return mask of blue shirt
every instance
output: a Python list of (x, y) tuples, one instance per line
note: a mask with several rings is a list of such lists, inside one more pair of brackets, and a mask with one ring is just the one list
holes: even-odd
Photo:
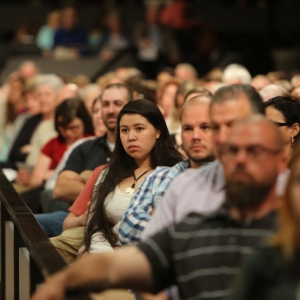
[(86, 46), (88, 45), (88, 35), (86, 30), (80, 27), (77, 27), (73, 29), (69, 31), (68, 31), (63, 28), (58, 29), (55, 34), (54, 38), (54, 42), (53, 46), (54, 48), (58, 46), (70, 47), (79, 49), (81, 54), (85, 54), (86, 50)]
[(141, 236), (151, 217), (150, 214), (154, 207), (155, 208), (164, 195), (171, 181), (188, 168), (189, 168), (189, 160), (177, 163), (174, 167), (157, 167), (153, 173), (147, 177), (139, 187), (136, 193), (133, 197), (128, 208), (122, 218), (119, 230), (119, 238), (122, 245), (136, 243), (141, 240)]

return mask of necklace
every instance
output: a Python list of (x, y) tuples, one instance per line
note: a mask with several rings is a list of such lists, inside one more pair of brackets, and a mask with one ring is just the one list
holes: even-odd
[(151, 167), (150, 169), (141, 174), (137, 179), (135, 175), (133, 171), (133, 174), (134, 180), (133, 184), (129, 187), (127, 188), (125, 192), (128, 194), (134, 194), (134, 188), (136, 184), (137, 181), (144, 175), (152, 169)]

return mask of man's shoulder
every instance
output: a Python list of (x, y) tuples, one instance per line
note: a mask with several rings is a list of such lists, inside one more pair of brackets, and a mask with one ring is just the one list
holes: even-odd
[(95, 148), (101, 148), (103, 147), (108, 148), (105, 135), (104, 137), (99, 137), (92, 139), (87, 140), (82, 142), (81, 144), (76, 147), (77, 149), (86, 150), (93, 150)]
[(174, 179), (174, 185), (182, 186), (186, 186), (186, 184), (191, 183), (196, 181), (198, 184), (203, 180), (204, 182), (209, 181), (211, 181), (214, 176), (218, 175), (222, 175), (222, 166), (220, 162), (219, 161), (215, 161), (215, 162), (210, 163), (201, 167), (197, 169), (188, 169), (178, 175), (176, 179)]
[(172, 167), (162, 166), (157, 167), (152, 173), (151, 176), (153, 179), (160, 178), (164, 178), (168, 176), (170, 176), (172, 177), (177, 174), (180, 173), (188, 168), (188, 163), (187, 161), (183, 161), (178, 163)]

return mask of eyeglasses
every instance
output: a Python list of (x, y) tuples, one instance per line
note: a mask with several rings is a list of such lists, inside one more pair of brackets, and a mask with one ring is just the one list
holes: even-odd
[(261, 161), (265, 159), (270, 155), (276, 155), (282, 150), (269, 149), (262, 146), (256, 145), (245, 147), (240, 148), (240, 147), (232, 145), (229, 145), (222, 147), (220, 151), (220, 155), (223, 160), (230, 160), (235, 158), (239, 152), (243, 149), (246, 153), (247, 157), (252, 160)]
[(273, 123), (279, 127), (286, 126), (288, 126), (288, 123), (277, 122), (273, 121)]
[(64, 126), (59, 125), (59, 127), (58, 125), (59, 129), (61, 129), (65, 131), (69, 130), (73, 132), (77, 131), (82, 128), (82, 125), (78, 125)]

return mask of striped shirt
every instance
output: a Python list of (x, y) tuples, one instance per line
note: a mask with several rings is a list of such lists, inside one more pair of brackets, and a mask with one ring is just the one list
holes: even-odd
[(189, 215), (180, 222), (167, 228), (141, 243), (137, 245), (146, 255), (152, 267), (155, 285), (154, 292), (158, 292), (175, 283), (176, 283), (179, 289), (180, 298), (183, 300), (210, 299), (222, 299), (231, 293), (230, 287), (234, 278), (239, 274), (241, 261), (245, 259), (249, 254), (253, 252), (253, 248), (262, 244), (266, 238), (270, 236), (274, 233), (276, 226), (276, 213), (273, 212), (263, 218), (254, 220), (248, 220), (244, 222), (239, 222), (229, 217), (225, 210), (223, 208), (214, 215), (209, 217), (204, 217), (194, 213)]

